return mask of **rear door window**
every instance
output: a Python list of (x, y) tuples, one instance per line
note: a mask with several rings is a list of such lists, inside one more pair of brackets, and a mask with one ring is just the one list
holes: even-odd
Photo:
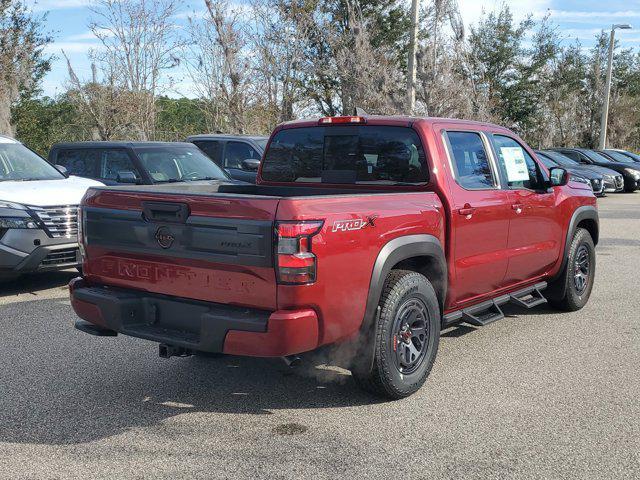
[(260, 159), (260, 156), (256, 150), (249, 144), (242, 142), (229, 141), (226, 145), (224, 157), (224, 164), (225, 168), (229, 168), (242, 169), (242, 162), (246, 159)]
[(482, 138), (478, 132), (466, 132), (448, 131), (446, 135), (449, 151), (456, 180), (463, 188), (471, 190), (492, 189), (497, 187), (496, 177), (492, 167)]
[(126, 150), (122, 149), (118, 149), (116, 150), (103, 150), (101, 174), (100, 178), (110, 180), (117, 181), (119, 172), (130, 172), (134, 173), (137, 179), (142, 178), (134, 165)]
[(199, 140), (193, 142), (196, 146), (202, 150), (210, 159), (219, 164), (221, 160), (221, 148), (222, 144), (220, 141), (206, 140)]
[(93, 149), (62, 149), (57, 152), (56, 164), (64, 166), (70, 175), (91, 178), (100, 178), (99, 174), (100, 166), (100, 151)]
[(332, 126), (330, 127), (307, 127), (282, 130), (275, 135), (265, 155), (261, 175), (264, 180), (279, 182), (297, 182), (345, 184), (353, 183), (364, 184), (422, 184), (428, 182), (429, 178), (425, 152), (416, 131), (406, 127), (376, 126)]

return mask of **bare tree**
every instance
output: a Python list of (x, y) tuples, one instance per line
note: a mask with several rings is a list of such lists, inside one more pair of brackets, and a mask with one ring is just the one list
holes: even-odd
[(92, 60), (101, 66), (101, 70), (108, 72), (114, 83), (133, 92), (138, 112), (135, 122), (140, 139), (150, 139), (154, 136), (156, 117), (156, 99), (169, 82), (162, 83), (165, 73), (179, 64), (177, 53), (181, 43), (174, 25), (174, 17), (180, 5), (180, 0), (96, 0), (90, 8), (95, 17), (89, 27), (103, 47), (92, 52)]
[(374, 45), (372, 40), (376, 33), (376, 26), (372, 18), (363, 14), (361, 3), (354, 0), (340, 0), (331, 8), (320, 2), (315, 3), (313, 9), (309, 8), (302, 9), (295, 17), (297, 28), (304, 33), (305, 53), (301, 67), (304, 77), (305, 94), (315, 102), (317, 109), (326, 115), (351, 114), (355, 107), (361, 107), (373, 113), (390, 114), (401, 110), (404, 97), (401, 74), (397, 61), (397, 52), (385, 44)]
[(295, 118), (295, 107), (297, 103), (304, 102), (302, 86), (303, 82), (303, 74), (301, 66), (305, 54), (304, 41), (309, 32), (304, 23), (297, 25), (295, 19), (301, 10), (300, 6), (288, 0), (255, 0), (252, 6), (252, 19), (250, 31), (250, 41), (255, 51), (256, 59), (255, 72), (259, 78), (260, 90), (265, 98), (266, 113), (271, 117), (270, 121), (272, 125), (281, 121), (287, 121)]
[(247, 115), (250, 105), (253, 66), (247, 52), (248, 44), (243, 10), (231, 7), (227, 0), (205, 0), (207, 15), (203, 18), (190, 18), (191, 35), (189, 61), (187, 67), (197, 93), (202, 100), (209, 127), (213, 130), (225, 131), (231, 133), (244, 133), (247, 128)]
[(428, 37), (421, 44), (417, 55), (418, 63), (418, 86), (417, 91), (418, 111), (435, 116), (441, 115), (460, 116), (470, 113), (470, 98), (467, 92), (471, 86), (467, 78), (461, 75), (464, 69), (460, 67), (466, 60), (464, 52), (464, 26), (456, 0), (432, 0), (425, 8), (423, 24), (424, 31)]
[(141, 103), (136, 96), (140, 95), (124, 87), (117, 81), (116, 73), (112, 67), (113, 62), (106, 63), (103, 67), (108, 69), (99, 72), (96, 65), (92, 63), (92, 78), (88, 81), (84, 81), (79, 78), (74, 70), (68, 57), (63, 51), (67, 64), (69, 76), (69, 88), (66, 96), (77, 106), (77, 110), (80, 114), (82, 124), (87, 125), (91, 131), (93, 139), (106, 141), (119, 138), (123, 139), (136, 134), (137, 129), (135, 123), (139, 116), (138, 107)]
[(23, 95), (27, 95), (35, 89), (42, 77), (49, 69), (49, 58), (44, 55), (43, 48), (51, 41), (50, 37), (42, 32), (43, 18), (34, 17), (23, 3), (19, 0), (0, 0), (0, 133), (13, 135), (13, 128), (11, 122), (11, 106)]

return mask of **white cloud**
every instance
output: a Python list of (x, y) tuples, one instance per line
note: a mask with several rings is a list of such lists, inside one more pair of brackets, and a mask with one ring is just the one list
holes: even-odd
[(96, 50), (102, 48), (102, 45), (99, 43), (83, 42), (67, 41), (61, 41), (50, 44), (45, 47), (45, 52), (49, 54), (60, 54), (63, 49), (67, 54), (74, 53), (81, 53), (85, 54), (89, 52), (89, 50)]
[(173, 17), (173, 18), (182, 20), (186, 20), (191, 18), (195, 19), (199, 19), (204, 18), (208, 16), (208, 10), (196, 10), (194, 11), (185, 11), (177, 13)]
[(33, 11), (38, 12), (66, 9), (83, 8), (90, 6), (95, 2), (92, 0), (29, 0), (25, 3), (31, 7)]
[(481, 16), (483, 11), (487, 13), (494, 11), (499, 11), (505, 3), (511, 11), (516, 21), (522, 20), (529, 14), (537, 15), (542, 14), (551, 7), (551, 0), (511, 0), (507, 2), (504, 0), (459, 0), (458, 3), (463, 20), (466, 26), (477, 23)]
[[(97, 40), (97, 38), (93, 31), (87, 31), (83, 33), (71, 35), (66, 37), (64, 41), (78, 41)], [(106, 37), (108, 36), (112, 36), (112, 32), (107, 29), (99, 29), (98, 32), (101, 35)]]
[(634, 17), (640, 17), (640, 10), (612, 11), (578, 11), (558, 10), (550, 9), (549, 12), (552, 19), (561, 20), (568, 23), (595, 23), (601, 20), (608, 19), (624, 19)]
[[(228, 9), (230, 13), (243, 17), (248, 17), (254, 12), (251, 4), (240, 1), (230, 1), (228, 4)], [(184, 20), (191, 18), (194, 19), (202, 19), (210, 17), (207, 9), (200, 9), (196, 10), (189, 10), (176, 13), (172, 18)]]

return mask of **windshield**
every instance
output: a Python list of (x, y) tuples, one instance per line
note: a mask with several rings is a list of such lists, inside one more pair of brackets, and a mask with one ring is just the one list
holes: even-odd
[(544, 155), (548, 156), (555, 162), (561, 166), (568, 167), (575, 167), (580, 165), (579, 163), (564, 155), (560, 153), (553, 151), (544, 151)]
[(424, 150), (416, 132), (407, 127), (375, 126), (341, 126), (292, 128), (279, 131), (274, 137), (264, 157), (261, 175), (264, 180), (278, 182), (288, 182), (344, 184), (397, 185), (418, 184), (425, 183), (430, 179)]
[(558, 164), (540, 152), (536, 152), (538, 159), (548, 168), (558, 167)]
[(255, 143), (264, 151), (266, 148), (266, 144), (267, 146), (268, 139), (254, 139)]
[(228, 175), (218, 166), (195, 146), (171, 146), (164, 145), (158, 146), (136, 148), (136, 152), (141, 160), (141, 164), (155, 183), (208, 180), (229, 180)]
[(637, 162), (640, 162), (640, 155), (628, 151), (624, 151), (622, 152), (618, 152), (632, 158), (634, 160)]
[(635, 164), (636, 162), (627, 156), (621, 153), (614, 151), (608, 150), (607, 149), (606, 154), (618, 162), (625, 163)]
[(581, 152), (589, 158), (595, 162), (600, 163), (614, 163), (613, 161), (598, 153), (590, 150), (582, 150)]
[(42, 158), (21, 144), (17, 143), (0, 143), (0, 181), (24, 181), (47, 180), (58, 180), (66, 178), (60, 172)]

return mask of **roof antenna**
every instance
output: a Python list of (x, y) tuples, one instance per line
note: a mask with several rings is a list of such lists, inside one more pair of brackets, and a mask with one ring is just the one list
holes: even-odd
[(359, 107), (354, 107), (354, 116), (367, 116), (368, 114), (365, 110)]

